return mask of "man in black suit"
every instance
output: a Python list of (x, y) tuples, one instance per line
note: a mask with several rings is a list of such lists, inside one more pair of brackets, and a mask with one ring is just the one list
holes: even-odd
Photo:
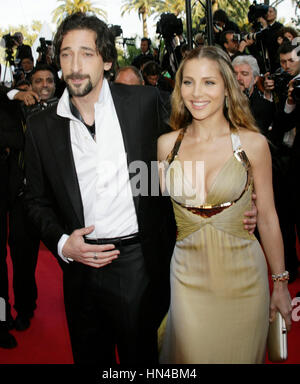
[[(168, 205), (168, 200), (158, 196), (158, 188), (151, 195), (151, 182), (154, 177), (158, 187), (157, 168), (152, 166), (151, 176), (151, 162), (156, 160), (156, 137), (165, 129), (159, 106), (159, 94), (155, 88), (115, 84), (109, 85), (104, 76), (104, 71), (109, 71), (116, 56), (114, 41), (106, 25), (95, 17), (79, 13), (66, 18), (60, 26), (53, 42), (67, 87), (58, 105), (31, 117), (28, 122), (25, 159), (27, 186), (26, 200), (30, 217), (38, 229), (45, 244), (59, 259), (64, 271), (64, 298), (75, 363), (115, 364), (115, 345), (117, 345), (121, 363), (157, 363), (156, 329), (168, 306), (168, 266), (175, 239), (174, 220)], [(143, 168), (141, 181), (137, 172), (139, 167)]]
[(15, 152), (19, 151), (24, 145), (24, 139), (21, 125), (20, 112), (18, 108), (18, 102), (13, 102), (9, 101), (6, 95), (8, 90), (1, 86), (0, 91), (0, 176), (1, 180), (0, 185), (0, 291), (1, 305), (5, 301), (5, 319), (0, 318), (0, 347), (7, 348), (14, 348), (17, 344), (15, 337), (8, 332), (14, 326), (9, 302), (8, 287), (8, 272), (6, 260), (7, 256), (7, 240), (8, 230), (7, 232), (8, 223), (7, 219), (10, 205), (11, 190), (9, 181), (10, 177), (11, 162)]

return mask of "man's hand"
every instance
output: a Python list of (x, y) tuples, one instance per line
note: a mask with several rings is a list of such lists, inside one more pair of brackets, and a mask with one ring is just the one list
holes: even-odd
[(291, 80), (288, 85), (289, 86), (288, 91), (287, 103), (290, 105), (295, 105), (295, 102), (292, 96), (292, 92), (294, 89), (294, 80)]
[(256, 196), (253, 192), (252, 197), (252, 204), (251, 211), (248, 211), (244, 213), (244, 216), (246, 216), (246, 219), (243, 220), (244, 225), (244, 229), (248, 231), (249, 234), (253, 234), (256, 227), (257, 219), (257, 209), (255, 204)]
[(274, 80), (270, 79), (269, 78), (270, 74), (268, 71), (264, 76), (264, 87), (265, 91), (273, 92), (272, 91), (274, 90), (275, 86)]
[(69, 237), (62, 249), (62, 253), (64, 257), (69, 258), (81, 263), (97, 268), (103, 267), (111, 262), (117, 258), (120, 252), (115, 247), (113, 244), (100, 245), (96, 245), (88, 244), (84, 242), (84, 236), (94, 231), (94, 225), (89, 227), (83, 228), (75, 230)]
[(262, 28), (266, 28), (268, 25), (268, 24), (265, 18), (261, 17), (260, 17), (256, 20), (261, 23)]
[(14, 96), (14, 100), (15, 100), (23, 101), (27, 107), (35, 104), (40, 101), (40, 97), (39, 96), (36, 92), (32, 91), (20, 91)]

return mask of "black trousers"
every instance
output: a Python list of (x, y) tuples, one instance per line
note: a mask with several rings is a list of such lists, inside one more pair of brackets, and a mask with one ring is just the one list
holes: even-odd
[(14, 202), (14, 203), (10, 210), (9, 219), (9, 243), (13, 269), (13, 287), (15, 300), (14, 307), (19, 315), (22, 315), (31, 317), (36, 307), (37, 293), (37, 288), (35, 276), (40, 240), (26, 216), (23, 204), (23, 197), (19, 196)]
[[(0, 159), (0, 297), (4, 298), (8, 307), (8, 273), (6, 260), (7, 256), (7, 250), (6, 246), (7, 240), (7, 226), (8, 204), (8, 165), (7, 161)], [(6, 308), (6, 313), (8, 313), (9, 308)]]
[[(120, 247), (120, 256), (109, 265), (98, 269), (73, 262), (68, 273), (68, 282), (64, 278), (64, 286), (66, 310), (74, 359), (75, 364), (94, 364), (104, 366), (111, 366), (116, 364), (115, 349), (116, 345), (121, 364), (148, 365), (157, 363), (157, 337), (153, 317), (154, 310), (151, 285), (146, 269), (140, 243)], [(71, 270), (80, 269), (82, 273), (81, 278), (80, 289), (72, 289)], [(68, 300), (76, 291), (77, 297)]]

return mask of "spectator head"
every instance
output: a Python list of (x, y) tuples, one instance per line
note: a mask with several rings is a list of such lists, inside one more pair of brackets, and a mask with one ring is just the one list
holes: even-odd
[(189, 48), (188, 44), (184, 44), (180, 47), (180, 51), (182, 58), (185, 58), (190, 51), (189, 52)]
[(234, 54), (238, 51), (239, 45), (238, 41), (234, 39), (234, 36), (235, 32), (231, 30), (229, 31), (223, 31), (221, 34), (220, 39), (220, 43), (221, 45), (224, 49), (226, 51), (230, 54)]
[(56, 90), (56, 86), (55, 82), (56, 74), (52, 67), (46, 64), (38, 64), (33, 70), (30, 76), (30, 81), (32, 89), (35, 92), (39, 95), (42, 101), (46, 101), (54, 96)]
[(277, 41), (280, 46), (283, 42), (293, 41), (292, 40), (297, 37), (298, 37), (298, 33), (294, 28), (290, 27), (282, 27), (279, 31)]
[(221, 9), (219, 9), (215, 11), (213, 15), (213, 22), (219, 26), (219, 27), (223, 29), (226, 24), (228, 23), (229, 19), (225, 11)]
[(26, 90), (31, 90), (31, 85), (29, 81), (27, 80), (22, 80), (24, 79), (20, 80), (16, 83), (16, 89), (21, 90), (28, 91)]
[[(182, 89), (184, 78), (191, 84), (191, 91), (195, 88), (199, 95), (208, 92), (207, 87), (217, 81), (220, 87), (220, 81), (223, 81), (224, 86), (223, 105), (223, 112), (225, 117), (228, 121), (232, 130), (235, 130), (243, 127), (250, 130), (257, 131), (254, 120), (249, 107), (248, 99), (241, 90), (238, 83), (230, 60), (227, 54), (220, 48), (216, 46), (205, 46), (200, 49), (193, 49), (181, 63), (176, 74), (175, 87), (172, 96), (172, 110), (170, 120), (170, 125), (173, 129), (177, 129), (185, 127), (191, 123), (193, 117), (190, 111), (185, 105), (182, 94)], [(206, 73), (200, 70), (205, 67), (207, 71), (207, 68), (216, 68), (218, 72), (218, 79), (206, 81), (207, 77), (210, 80), (209, 76), (216, 76), (210, 72)], [(187, 63), (194, 61), (193, 69), (198, 68), (200, 73), (191, 73), (185, 74)], [(210, 66), (201, 66), (205, 61), (209, 61)], [(198, 84), (194, 84), (198, 78)]]
[(267, 19), (268, 24), (271, 24), (276, 21), (277, 15), (277, 9), (275, 7), (271, 6), (269, 6), (268, 11), (266, 17), (266, 21)]
[(78, 12), (73, 14), (66, 17), (59, 26), (53, 41), (54, 52), (56, 63), (60, 68), (60, 51), (63, 39), (68, 32), (76, 30), (89, 30), (95, 32), (95, 39), (96, 47), (104, 62), (109, 63), (114, 63), (117, 58), (117, 52), (115, 46), (114, 36), (110, 31), (106, 24), (95, 16), (91, 15), (87, 15), (81, 12)]
[(151, 40), (145, 37), (144, 36), (141, 40), (140, 47), (141, 50), (144, 55), (147, 51), (149, 51), (151, 44)]
[(24, 38), (22, 33), (20, 32), (15, 32), (13, 36), (13, 37), (18, 44), (20, 45), (24, 44), (23, 43)]
[(259, 77), (260, 73), (259, 67), (257, 61), (253, 56), (249, 55), (240, 55), (235, 58), (232, 62), (233, 67), (240, 87), (243, 92), (248, 91), (249, 95), (251, 95), (253, 91), (255, 85)]
[(125, 84), (130, 85), (144, 85), (144, 80), (140, 70), (139, 70), (134, 66), (127, 66), (119, 69), (116, 74), (114, 82), (117, 83)]
[(195, 40), (196, 47), (199, 47), (204, 45), (205, 43), (205, 37), (203, 33), (197, 33), (195, 36), (194, 40)]
[(289, 42), (284, 42), (280, 47), (278, 51), (278, 52), (280, 59), (280, 64), (283, 70), (293, 77), (299, 74), (300, 72), (300, 62), (299, 51), (297, 54), (297, 46), (294, 45)]
[(28, 73), (32, 71), (34, 67), (34, 62), (33, 57), (29, 56), (27, 57), (23, 57), (20, 64), (22, 69), (23, 69), (24, 73)]
[(161, 70), (159, 66), (156, 62), (152, 61), (148, 61), (144, 66), (142, 72), (143, 77), (146, 85), (156, 86), (160, 75), (161, 74)]

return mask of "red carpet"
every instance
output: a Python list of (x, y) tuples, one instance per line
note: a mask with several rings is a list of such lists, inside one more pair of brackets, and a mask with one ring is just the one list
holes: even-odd
[[(27, 330), (22, 332), (12, 331), (12, 334), (16, 337), (18, 344), (17, 348), (10, 350), (0, 348), (0, 364), (72, 364), (73, 362), (64, 309), (62, 290), (62, 273), (60, 268), (54, 257), (47, 250), (42, 244), (40, 250), (36, 274), (38, 287), (38, 300), (34, 318), (32, 320), (31, 327)], [(287, 361), (281, 364), (300, 364), (300, 320), (297, 322), (293, 322), (292, 330), (289, 334), (288, 339), (288, 350), (289, 356)], [(298, 280), (288, 286), (293, 299), (296, 293), (300, 291), (300, 270)], [(10, 274), (12, 269), (10, 259), (8, 257), (8, 263)], [(12, 283), (10, 280), (10, 294), (12, 298)], [(300, 304), (299, 302), (297, 315), (300, 316)]]

